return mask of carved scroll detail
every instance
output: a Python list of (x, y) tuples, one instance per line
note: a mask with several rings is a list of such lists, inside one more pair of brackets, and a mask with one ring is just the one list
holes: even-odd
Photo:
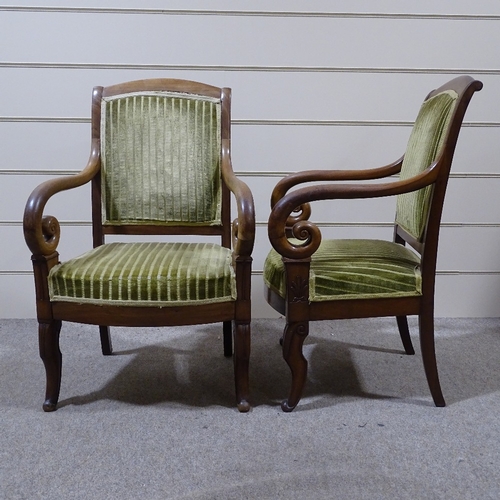
[(43, 237), (47, 246), (54, 250), (57, 246), (59, 242), (60, 234), (60, 226), (58, 221), (55, 217), (51, 216), (44, 216), (42, 220), (42, 231)]
[(311, 207), (309, 203), (304, 203), (293, 210), (292, 214), (289, 215), (285, 224), (289, 227), (294, 225), (298, 222), (308, 220), (311, 214)]

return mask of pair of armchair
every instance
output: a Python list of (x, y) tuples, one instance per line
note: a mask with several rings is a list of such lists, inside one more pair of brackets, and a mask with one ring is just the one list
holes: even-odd
[[(37, 187), (28, 199), (24, 216), (24, 234), (33, 262), (40, 353), (46, 373), (45, 411), (56, 411), (60, 391), (62, 358), (58, 342), (62, 320), (99, 325), (102, 353), (113, 354), (109, 326), (168, 326), (222, 322), (224, 356), (233, 356), (237, 409), (249, 411), (249, 378), (252, 252), (255, 238), (255, 215), (252, 195), (247, 185), (235, 176), (231, 163), (230, 89), (176, 79), (149, 79), (93, 89), (91, 152), (87, 166), (78, 174), (49, 180)], [(307, 373), (307, 363), (301, 351), (311, 321), (330, 319), (395, 315), (406, 353), (414, 353), (405, 316), (419, 315), (421, 348), (429, 386), (436, 406), (445, 406), (438, 378), (434, 346), (433, 311), (437, 246), (442, 207), (453, 154), (465, 111), (472, 96), (483, 84), (469, 77), (458, 77), (428, 95), (420, 110), (404, 157), (389, 166), (371, 170), (347, 171), (310, 171), (290, 175), (279, 182), (273, 191), (268, 229), (272, 248), (264, 265), (264, 279), (268, 303), (287, 318), (282, 343), (284, 357), (292, 372), (292, 388), (282, 410), (291, 412), (300, 400)], [(309, 220), (312, 202), (319, 200), (376, 197), (397, 195), (394, 241), (362, 240), (321, 240), (320, 228)], [(91, 182), (93, 250), (61, 263), (57, 250), (61, 229), (56, 218), (43, 212), (52, 195)], [(399, 180), (365, 184), (335, 183), (330, 181), (357, 181), (378, 179), (399, 174)], [(123, 235), (125, 241), (106, 243), (105, 235)], [(314, 181), (324, 183), (292, 190), (298, 184)], [(185, 242), (185, 235), (199, 235), (200, 242)], [(131, 242), (127, 235), (142, 235), (144, 242)], [(231, 216), (232, 206), (237, 211), (234, 221)]]

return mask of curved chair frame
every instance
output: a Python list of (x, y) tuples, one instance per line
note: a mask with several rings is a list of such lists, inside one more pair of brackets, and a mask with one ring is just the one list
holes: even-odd
[[(92, 105), (91, 151), (87, 165), (79, 174), (47, 180), (34, 190), (27, 201), (24, 217), (24, 233), (26, 242), (32, 253), (36, 293), (36, 306), (39, 329), (40, 355), (46, 368), (47, 382), (44, 411), (52, 411), (56, 409), (59, 396), (61, 379), (61, 353), (59, 347), (59, 334), (62, 320), (100, 325), (102, 352), (107, 355), (112, 353), (109, 326), (172, 326), (223, 322), (224, 342), (224, 355), (232, 355), (232, 325), (234, 325), (234, 366), (237, 404), (240, 411), (249, 411), (248, 365), (250, 350), (250, 334), (251, 300), (250, 293), (252, 253), (255, 234), (255, 218), (252, 194), (246, 184), (235, 176), (231, 162), (231, 90), (185, 80), (171, 79), (151, 79), (134, 81), (106, 87), (94, 87)], [(165, 225), (127, 225), (115, 226), (102, 224), (101, 216), (101, 160), (100, 139), (101, 99), (105, 97), (141, 91), (166, 91), (200, 95), (221, 100), (221, 137), (222, 221), (220, 225), (192, 227)], [(144, 235), (169, 234), (185, 235), (190, 234), (220, 236), (222, 246), (233, 249), (233, 262), (237, 285), (237, 300), (220, 303), (166, 307), (153, 307), (81, 304), (49, 300), (48, 273), (60, 261), (57, 249), (60, 237), (60, 228), (57, 218), (44, 214), (44, 208), (51, 197), (59, 192), (81, 186), (89, 182), (92, 186), (92, 219), (94, 247), (104, 244), (106, 234)], [(236, 201), (237, 217), (231, 225), (231, 193)]]
[[(266, 297), (269, 304), (287, 318), (283, 339), (283, 355), (292, 372), (292, 386), (287, 400), (282, 402), (283, 411), (292, 411), (300, 400), (307, 375), (307, 362), (302, 353), (302, 347), (309, 330), (309, 322), (318, 320), (396, 316), (400, 335), (407, 354), (414, 354), (407, 322), (407, 315), (418, 315), (420, 339), (424, 367), (431, 394), (436, 406), (445, 406), (437, 370), (434, 337), (434, 300), (436, 265), (440, 224), (444, 199), (453, 156), (463, 118), (472, 95), (482, 88), (482, 83), (467, 76), (461, 76), (428, 94), (427, 99), (446, 90), (453, 90), (459, 95), (441, 154), (420, 174), (405, 180), (376, 183), (333, 183), (337, 181), (358, 181), (382, 179), (400, 173), (404, 157), (387, 166), (365, 170), (314, 170), (295, 173), (281, 180), (276, 186), (272, 194), (268, 231), (270, 241), (275, 250), (281, 255), (285, 266), (286, 286), (286, 299), (266, 286)], [(321, 232), (318, 226), (308, 220), (311, 213), (310, 202), (322, 200), (369, 198), (392, 196), (417, 190), (427, 186), (433, 186), (428, 218), (422, 238), (417, 240), (396, 223), (394, 227), (394, 242), (413, 247), (421, 256), (422, 295), (409, 297), (348, 299), (313, 302), (308, 300), (310, 262), (321, 241)], [(312, 182), (333, 182), (290, 190), (296, 185)], [(302, 240), (300, 245), (293, 242), (290, 237)]]

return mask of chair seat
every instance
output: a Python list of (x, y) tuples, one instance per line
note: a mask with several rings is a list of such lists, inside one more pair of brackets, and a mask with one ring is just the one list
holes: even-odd
[(110, 243), (98, 247), (76, 258), (55, 266), (49, 274), (50, 301), (66, 301), (84, 303), (161, 307), (222, 302), (236, 300), (235, 274), (233, 269), (231, 250), (212, 243)]
[[(313, 302), (344, 299), (413, 296), (421, 295), (420, 257), (404, 246), (389, 241), (360, 239), (340, 240), (323, 240), (311, 261), (309, 291), (309, 300)], [(266, 286), (284, 298), (286, 287), (284, 265), (280, 256), (275, 250), (271, 250), (264, 264), (264, 279)]]

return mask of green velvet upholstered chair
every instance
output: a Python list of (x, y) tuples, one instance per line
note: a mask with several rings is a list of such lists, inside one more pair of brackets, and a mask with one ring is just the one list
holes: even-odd
[[(248, 366), (250, 346), (250, 291), (252, 252), (254, 243), (255, 221), (253, 199), (248, 187), (233, 174), (230, 152), (231, 141), (230, 90), (190, 81), (171, 79), (150, 79), (94, 88), (92, 104), (92, 136), (90, 160), (80, 173), (47, 181), (36, 188), (27, 202), (24, 219), (25, 239), (32, 252), (39, 328), (40, 354), (46, 368), (47, 382), (44, 411), (53, 411), (57, 408), (61, 379), (61, 358), (59, 336), (62, 320), (99, 325), (103, 355), (112, 353), (109, 326), (168, 326), (222, 322), (224, 355), (232, 356), (234, 335), (234, 368), (237, 406), (240, 411), (248, 411)], [(93, 242), (80, 256), (61, 262), (57, 250), (61, 227), (55, 217), (43, 214), (48, 199), (61, 191), (91, 182)], [(231, 205), (237, 208), (236, 219), (231, 220)], [(113, 241), (105, 242), (106, 235), (113, 235)]]
[[(420, 342), (426, 376), (435, 405), (445, 406), (437, 371), (434, 341), (434, 291), (439, 228), (444, 198), (455, 147), (465, 111), (474, 92), (482, 89), (482, 83), (466, 76), (454, 79), (429, 94), (422, 105), (411, 133), (405, 155), (394, 163), (381, 168), (354, 171), (340, 170), (320, 170), (299, 172), (286, 177), (277, 184), (272, 195), (268, 232), (272, 248), (265, 262), (263, 275), (268, 303), (287, 318), (282, 342), (283, 355), (291, 370), (292, 383), (288, 398), (282, 404), (283, 411), (292, 411), (300, 400), (307, 375), (307, 362), (301, 349), (309, 330), (309, 322), (317, 320), (395, 316), (406, 354), (414, 354), (407, 321), (407, 315), (418, 315)], [(360, 239), (342, 240), (322, 240), (320, 227), (309, 220), (312, 212), (311, 203), (322, 200), (368, 198), (396, 196), (396, 212), (393, 241)], [(357, 182), (384, 178), (398, 174), (398, 178), (375, 182)], [(295, 187), (313, 181), (311, 186)]]

